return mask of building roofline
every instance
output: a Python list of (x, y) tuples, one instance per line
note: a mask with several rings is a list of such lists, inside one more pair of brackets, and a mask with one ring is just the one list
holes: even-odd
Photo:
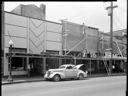
[[(112, 32), (124, 31), (126, 30), (126, 34), (127, 32), (127, 27), (126, 29), (122, 29), (114, 31)], [(111, 32), (107, 32), (105, 33), (109, 33)]]
[(62, 25), (62, 24), (57, 22), (46, 20), (36, 18), (27, 16), (23, 16), (19, 14), (14, 13), (6, 11), (3, 12), (8, 13), (19, 16), (26, 17), (39, 20), (49, 22), (58, 24)]
[(99, 28), (91, 27), (92, 26), (87, 26), (87, 27), (92, 29), (99, 30)]
[[(91, 29), (99, 30), (99, 28), (97, 28), (85, 25), (87, 27)], [(67, 21), (65, 22), (69, 22), (69, 23), (81, 26), (82, 24), (75, 23), (73, 22)]]

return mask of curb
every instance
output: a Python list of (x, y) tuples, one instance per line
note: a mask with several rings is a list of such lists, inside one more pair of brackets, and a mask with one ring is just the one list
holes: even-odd
[[(35, 82), (40, 82), (45, 80), (43, 79), (37, 79), (35, 80), (25, 80), (15, 81), (11, 83), (5, 82), (7, 83), (2, 83), (2, 85), (6, 85), (13, 84), (22, 83)], [(119, 76), (126, 76), (126, 74), (117, 74), (119, 75), (114, 74), (110, 76), (106, 75), (96, 75), (88, 76), (88, 78), (93, 78), (102, 77), (106, 77)]]
[(102, 77), (106, 77), (119, 76), (126, 76), (126, 74), (122, 74), (118, 75), (114, 74), (116, 75), (113, 74), (113, 75), (108, 76), (110, 75), (97, 75), (89, 76), (89, 78), (93, 78)]
[(11, 83), (7, 82), (6, 83), (2, 83), (2, 85), (6, 85), (13, 84), (22, 83), (35, 82), (40, 82), (45, 80), (43, 79), (41, 80), (27, 80), (19, 81), (15, 81)]

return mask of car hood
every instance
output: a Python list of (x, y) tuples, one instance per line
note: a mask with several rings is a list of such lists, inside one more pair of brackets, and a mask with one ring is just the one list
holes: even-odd
[(87, 66), (84, 64), (79, 64), (75, 66), (77, 67), (76, 68), (85, 72), (87, 72)]
[(78, 69), (84, 65), (85, 64), (79, 64), (75, 66), (77, 69)]

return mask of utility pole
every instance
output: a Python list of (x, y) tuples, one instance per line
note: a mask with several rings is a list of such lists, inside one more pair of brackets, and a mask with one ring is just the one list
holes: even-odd
[(109, 68), (110, 75), (112, 72), (112, 65), (113, 51), (113, 8), (119, 7), (116, 5), (117, 6), (113, 6), (113, 2), (111, 0), (111, 5), (105, 9), (108, 10), (108, 16), (110, 16), (110, 41), (111, 55)]

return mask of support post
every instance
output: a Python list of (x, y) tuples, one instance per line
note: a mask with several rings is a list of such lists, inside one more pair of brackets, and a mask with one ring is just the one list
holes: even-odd
[(91, 75), (91, 58), (90, 60), (90, 77)]
[(99, 58), (97, 61), (97, 72), (99, 72)]
[(26, 62), (27, 74), (29, 78), (30, 73), (29, 72), (28, 65), (29, 67), (29, 58), (28, 56)]
[(5, 56), (4, 51), (5, 53), (4, 49), (5, 43), (4, 44), (5, 40), (4, 36), (5, 28), (5, 17), (4, 6), (4, 2), (2, 2), (2, 16), (1, 14), (2, 18), (2, 25), (1, 23), (2, 27), (1, 38), (2, 38), (1, 41), (2, 42), (1, 45), (2, 45), (1, 48), (2, 48), (1, 53), (2, 53), (1, 60), (1, 76), (5, 75), (4, 74), (4, 65), (5, 61), (4, 60)]
[(74, 57), (74, 63), (76, 66), (76, 57)]
[(45, 74), (46, 70), (46, 57), (43, 57), (43, 74)]
[(30, 46), (29, 38), (30, 40), (30, 31), (29, 33), (30, 29), (29, 31), (30, 27), (30, 18), (28, 16), (27, 23), (27, 53), (29, 53), (29, 48), (30, 50), (29, 46), (30, 48), (29, 44)]
[(63, 65), (62, 64), (62, 60), (60, 56), (59, 58), (59, 66)]

